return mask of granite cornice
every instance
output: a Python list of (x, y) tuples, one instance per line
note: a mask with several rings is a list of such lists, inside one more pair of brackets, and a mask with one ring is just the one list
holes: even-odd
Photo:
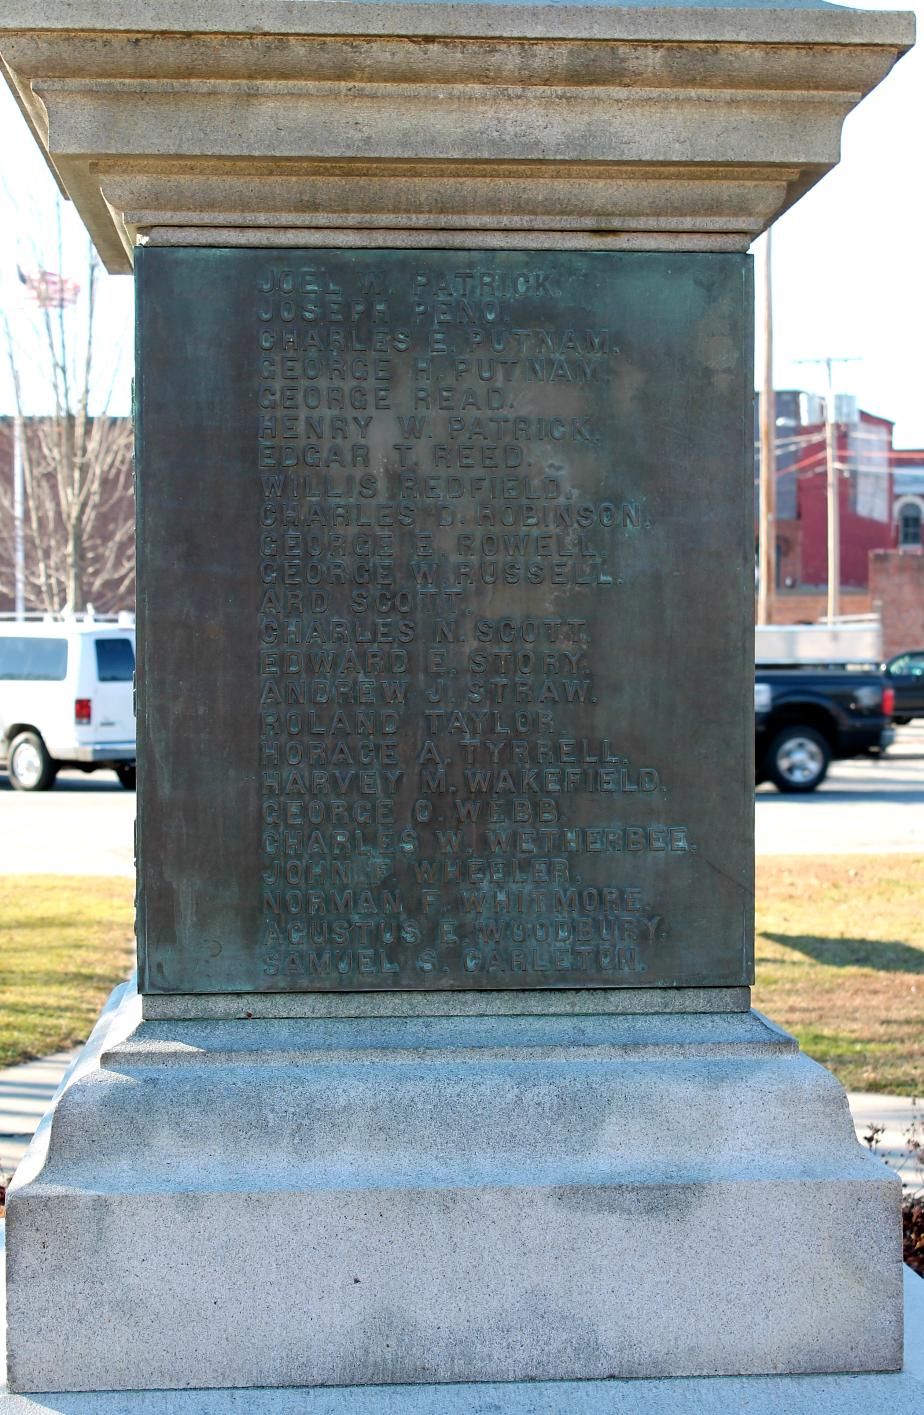
[(455, 86), (473, 83), (540, 87), (714, 89), (758, 88), (773, 91), (831, 89), (864, 91), (876, 83), (908, 45), (869, 42), (852, 45), (754, 39), (729, 42), (708, 41), (608, 39), (401, 36), (303, 34), (298, 36), (171, 34), (138, 33), (102, 36), (79, 33), (4, 33), (0, 24), (0, 48), (9, 70), (27, 84), (35, 80), (139, 85), (152, 82), (204, 85), (212, 82), (271, 83), (326, 81), (365, 83), (440, 82)]
[[(583, 241), (656, 249), (691, 249), (740, 249), (837, 161), (842, 119), (911, 43), (910, 16), (806, 7), (394, 5), (277, 0), (259, 7), (260, 32), (235, 28), (253, 20), (253, 7), (227, 3), (200, 10), (179, 0), (62, 3), (54, 9), (13, 0), (0, 18), (0, 46), (8, 78), (61, 186), (77, 205), (110, 270), (127, 270), (138, 240), (228, 239), (237, 230), (248, 243), (341, 228), (358, 242), (375, 243), (377, 231), (470, 231), (474, 245), (497, 234), (584, 232)], [(414, 34), (403, 32), (409, 10), (417, 17)]]
[(804, 3), (734, 3), (711, 6), (698, 3), (639, 4), (571, 3), (560, 4), (460, 3), (391, 3), (387, 0), (262, 0), (258, 8), (249, 0), (221, 0), (206, 7), (181, 0), (60, 0), (51, 13), (47, 0), (6, 0), (0, 31), (53, 34), (164, 35), (274, 38), (309, 34), (510, 37), (537, 38), (644, 40), (846, 45), (873, 43), (902, 48), (914, 43), (914, 18), (905, 11), (857, 11), (814, 0)]

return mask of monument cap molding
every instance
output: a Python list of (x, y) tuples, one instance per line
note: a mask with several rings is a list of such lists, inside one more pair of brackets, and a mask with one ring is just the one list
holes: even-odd
[(608, 4), (605, 0), (565, 3), (494, 3), (490, 0), (449, 3), (425, 0), (262, 0), (256, 15), (251, 0), (222, 0), (206, 8), (177, 0), (59, 0), (52, 14), (45, 0), (9, 0), (0, 22), (2, 31), (179, 34), (266, 37), (277, 35), (342, 34), (499, 37), (622, 39), (721, 42), (822, 43), (849, 44), (873, 42), (909, 46), (913, 41), (913, 15), (904, 11), (866, 11), (843, 8), (822, 0), (731, 0), (711, 5), (692, 0)]
[(413, 245), (423, 231), (448, 245), (583, 246), (645, 250), (741, 250), (838, 161), (842, 120), (913, 42), (914, 20), (908, 13), (846, 11), (827, 5), (459, 5), (271, 0), (258, 8), (230, 1), (204, 10), (184, 0), (61, 3), (52, 14), (35, 0), (12, 0), (0, 18), (0, 47), (5, 73), (63, 191), (74, 201), (110, 271), (128, 271), (136, 244), (330, 244), (330, 230), (356, 246)]

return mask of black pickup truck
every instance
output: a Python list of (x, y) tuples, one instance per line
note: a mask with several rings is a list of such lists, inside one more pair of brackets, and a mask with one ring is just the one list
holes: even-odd
[(924, 717), (924, 650), (918, 649), (896, 655), (881, 666), (888, 684), (895, 689), (894, 721), (898, 724), (906, 724), (914, 718)]
[(757, 666), (755, 684), (756, 774), (758, 783), (769, 779), (783, 793), (811, 793), (824, 779), (832, 759), (841, 759), (885, 749), (895, 737), (892, 722), (895, 694), (881, 670), (867, 668), (774, 667)]

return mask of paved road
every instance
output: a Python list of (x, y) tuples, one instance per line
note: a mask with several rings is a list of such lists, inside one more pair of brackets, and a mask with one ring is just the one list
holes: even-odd
[(13, 792), (4, 773), (0, 772), (0, 874), (84, 874), (134, 876), (133, 834), (135, 813), (135, 793), (123, 790), (112, 771), (100, 771), (90, 774), (73, 771), (60, 772), (56, 786), (50, 792), (34, 793)]
[(924, 723), (916, 722), (897, 730), (896, 742), (883, 757), (862, 757), (834, 764), (820, 790), (802, 797), (784, 796), (769, 785), (762, 785), (755, 794), (757, 854), (924, 853)]
[[(784, 797), (771, 786), (761, 786), (755, 797), (758, 854), (924, 853), (924, 722), (899, 729), (895, 744), (883, 758), (865, 757), (833, 765), (823, 788), (805, 797)], [(0, 772), (0, 873), (35, 873), (132, 875), (135, 795), (120, 788), (112, 772), (62, 772), (54, 791), (33, 795), (13, 792)]]

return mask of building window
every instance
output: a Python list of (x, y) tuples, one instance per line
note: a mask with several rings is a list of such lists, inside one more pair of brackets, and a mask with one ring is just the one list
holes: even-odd
[(912, 547), (921, 548), (922, 539), (922, 511), (919, 505), (912, 503), (905, 505), (900, 511), (899, 536), (899, 544), (901, 548)]

